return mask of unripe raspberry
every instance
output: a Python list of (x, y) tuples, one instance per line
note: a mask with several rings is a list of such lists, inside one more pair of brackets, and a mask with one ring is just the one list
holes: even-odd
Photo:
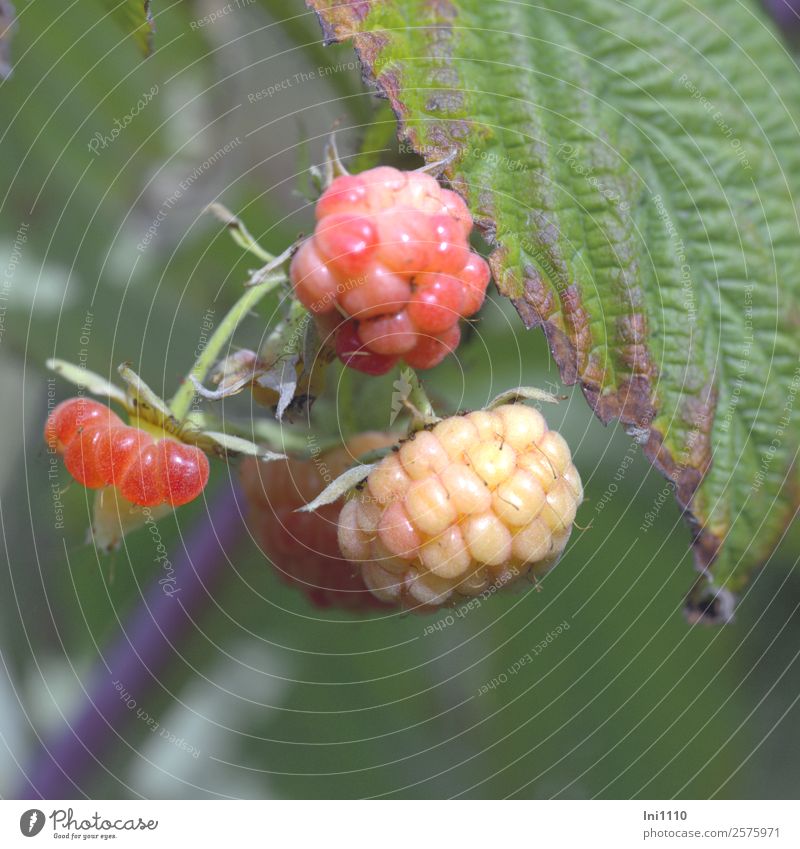
[[(343, 175), (334, 180), (317, 203), (315, 233), (300, 246), (291, 263), (290, 276), (298, 299), (318, 317), (346, 315), (349, 327), (337, 349), (346, 365), (370, 373), (384, 373), (401, 357), (414, 368), (432, 368), (459, 345), (459, 319), (473, 315), (482, 305), (490, 277), (488, 264), (468, 247), (473, 218), (457, 193), (443, 189), (433, 177), (423, 172), (405, 172), (389, 167), (379, 167), (358, 175)], [(375, 362), (352, 356), (356, 349), (353, 332), (366, 350), (382, 357)]]
[(557, 562), (565, 547), (584, 493), (566, 441), (556, 432), (549, 430), (540, 412), (519, 403), (446, 419), (428, 431), (420, 431), (377, 465), (362, 488), (340, 510), (338, 540), (343, 555), (360, 568), (365, 583), (381, 601), (422, 609), (436, 608), (482, 592), (493, 585), (505, 587), (528, 575), (539, 576)]
[(355, 610), (383, 607), (383, 603), (368, 591), (359, 569), (340, 556), (337, 540), (337, 518), (342, 505), (340, 500), (312, 512), (296, 512), (299, 508), (311, 501), (335, 478), (363, 454), (393, 444), (397, 436), (369, 431), (358, 436), (347, 445), (316, 456), (310, 460), (292, 459), (262, 464), (252, 457), (242, 463), (241, 476), (250, 511), (250, 526), (260, 546), (284, 580), (300, 589), (317, 607), (336, 607)]

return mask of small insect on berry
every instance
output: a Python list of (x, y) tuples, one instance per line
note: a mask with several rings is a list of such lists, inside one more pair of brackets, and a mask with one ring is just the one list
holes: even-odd
[(345, 365), (372, 374), (381, 374), (391, 369), (400, 358), (417, 369), (432, 368), (457, 348), (460, 338), (459, 321), (476, 313), (483, 302), (490, 277), (488, 263), (470, 249), (468, 241), (474, 223), (467, 207), (457, 194), (441, 187), (431, 175), (420, 172), (406, 172), (383, 166), (355, 175), (343, 175), (334, 180), (316, 204), (316, 232), (300, 246), (291, 263), (290, 276), (297, 298), (319, 318), (347, 316), (335, 348)]
[(66, 468), (75, 480), (91, 490), (114, 485), (126, 500), (135, 505), (148, 507), (163, 504), (178, 506), (191, 502), (203, 491), (209, 476), (209, 464), (206, 455), (198, 448), (167, 437), (155, 438), (143, 429), (126, 425), (107, 405), (85, 398), (73, 398), (60, 403), (50, 414), (45, 425), (45, 440), (48, 446), (63, 456)]
[(342, 505), (340, 501), (325, 506), (314, 512), (296, 512), (299, 508), (313, 500), (327, 484), (365, 453), (391, 445), (396, 439), (395, 435), (369, 431), (358, 436), (346, 445), (318, 455), (311, 459), (291, 459), (264, 464), (251, 457), (242, 462), (241, 477), (249, 508), (249, 524), (260, 546), (283, 580), (301, 590), (316, 607), (360, 610), (385, 607), (384, 603), (369, 591), (358, 569), (340, 555), (337, 540), (337, 518)]
[(566, 441), (555, 431), (550, 430), (540, 412), (521, 403), (444, 419), (430, 430), (420, 431), (380, 462), (367, 478), (367, 487), (352, 494), (340, 512), (338, 538), (342, 554), (360, 569), (364, 582), (381, 601), (423, 611), (458, 602), (494, 587), (509, 587), (527, 576), (537, 577), (557, 563), (569, 539), (577, 509), (583, 498), (582, 484)]

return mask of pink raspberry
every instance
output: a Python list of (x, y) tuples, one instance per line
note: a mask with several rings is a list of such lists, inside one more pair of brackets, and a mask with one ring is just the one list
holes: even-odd
[[(457, 347), (460, 338), (459, 321), (476, 313), (483, 302), (490, 277), (488, 264), (468, 246), (473, 220), (463, 200), (424, 172), (406, 172), (383, 166), (355, 175), (341, 176), (335, 179), (317, 202), (315, 233), (302, 244), (292, 261), (290, 274), (297, 298), (319, 318), (342, 314), (348, 317), (338, 332), (345, 337), (335, 345), (345, 364), (373, 374), (386, 372), (399, 358), (418, 369), (432, 368)], [(368, 360), (368, 353), (375, 354), (378, 360)]]
[(343, 555), (360, 568), (365, 583), (379, 600), (412, 608), (433, 609), (483, 592), (491, 587), (507, 587), (527, 575), (540, 576), (557, 562), (565, 547), (584, 491), (565, 439), (548, 428), (540, 412), (521, 403), (444, 419), (430, 431), (422, 430), (381, 461), (368, 477), (367, 485), (346, 502), (339, 517), (338, 542)]

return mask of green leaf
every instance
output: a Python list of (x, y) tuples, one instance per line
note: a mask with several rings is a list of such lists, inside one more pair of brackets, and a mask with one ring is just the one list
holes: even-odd
[(393, 0), (345, 4), (314, 0), (328, 41), (352, 38), (363, 65), (394, 108), (402, 137), (430, 162), (455, 154), (444, 173), (466, 200), (493, 249), (491, 261), (498, 288), (512, 300), (528, 327), (543, 327), (565, 383), (579, 382), (590, 405), (604, 422), (619, 419), (670, 481), (691, 529), (697, 567), (718, 585), (740, 590), (754, 565), (768, 557), (796, 510), (798, 487), (792, 467), (798, 446), (800, 243), (795, 202), (800, 172), (800, 73), (756, 6), (707, 0), (644, 0), (634, 5), (602, 0), (485, 3), (481, 0)]
[(130, 32), (134, 37), (139, 48), (144, 55), (151, 55), (153, 48), (153, 38), (155, 27), (151, 10), (151, 0), (103, 0), (105, 6), (112, 11), (112, 16), (126, 32)]

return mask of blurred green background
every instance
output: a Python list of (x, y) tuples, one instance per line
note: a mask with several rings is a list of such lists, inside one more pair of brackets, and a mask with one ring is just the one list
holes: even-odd
[[(570, 397), (547, 416), (569, 439), (588, 492), (569, 551), (538, 592), (497, 597), (440, 631), (425, 635), (430, 619), (406, 615), (359, 617), (315, 609), (297, 592), (281, 583), (251, 540), (244, 535), (220, 584), (167, 665), (135, 698), (142, 708), (199, 754), (160, 738), (132, 713), (76, 791), (91, 797), (580, 797), (797, 797), (800, 785), (794, 753), (800, 749), (797, 530), (750, 583), (733, 623), (723, 628), (689, 627), (680, 609), (694, 578), (686, 529), (670, 496), (647, 532), (639, 528), (665, 485), (622, 431), (594, 421), (579, 392)], [(363, 83), (349, 46), (322, 47), (316, 22), (300, 3), (248, 0), (226, 4), (217, 0), (156, 4), (156, 52), (146, 60), (92, 0), (54, 7), (43, 0), (21, 1), (13, 49), (15, 72), (0, 88), (0, 249), (9, 282), (0, 347), (0, 473), (3, 569), (0, 575), (0, 795), (13, 796), (41, 738), (49, 739), (80, 710), (88, 673), (158, 574), (146, 531), (132, 535), (118, 555), (102, 559), (83, 543), (88, 519), (86, 493), (75, 485), (64, 490), (64, 530), (55, 527), (49, 460), (40, 440), (51, 385), (42, 363), (53, 354), (109, 375), (126, 359), (159, 391), (170, 393), (193, 359), (207, 309), (222, 317), (252, 265), (202, 209), (216, 199), (240, 213), (266, 246), (278, 252), (314, 220), (303, 191), (308, 163), (319, 162), (325, 137), (335, 124), (344, 156), (366, 149), (365, 162), (395, 161), (394, 122)], [(522, 383), (557, 388), (558, 379), (539, 331), (526, 333), (508, 304), (489, 302), (469, 344), (431, 375), (428, 386), (444, 410), (478, 406), (504, 388)], [(214, 521), (210, 495), (159, 523), (167, 547), (180, 550), (194, 521)], [(362, 425), (388, 424), (390, 378), (369, 386)], [(503, 685), (477, 695), (565, 620), (571, 626)], [(267, 303), (240, 330), (235, 342), (256, 348), (276, 305)], [(210, 489), (228, 487), (228, 470), (217, 463)], [(58, 399), (70, 388), (56, 381)]]

